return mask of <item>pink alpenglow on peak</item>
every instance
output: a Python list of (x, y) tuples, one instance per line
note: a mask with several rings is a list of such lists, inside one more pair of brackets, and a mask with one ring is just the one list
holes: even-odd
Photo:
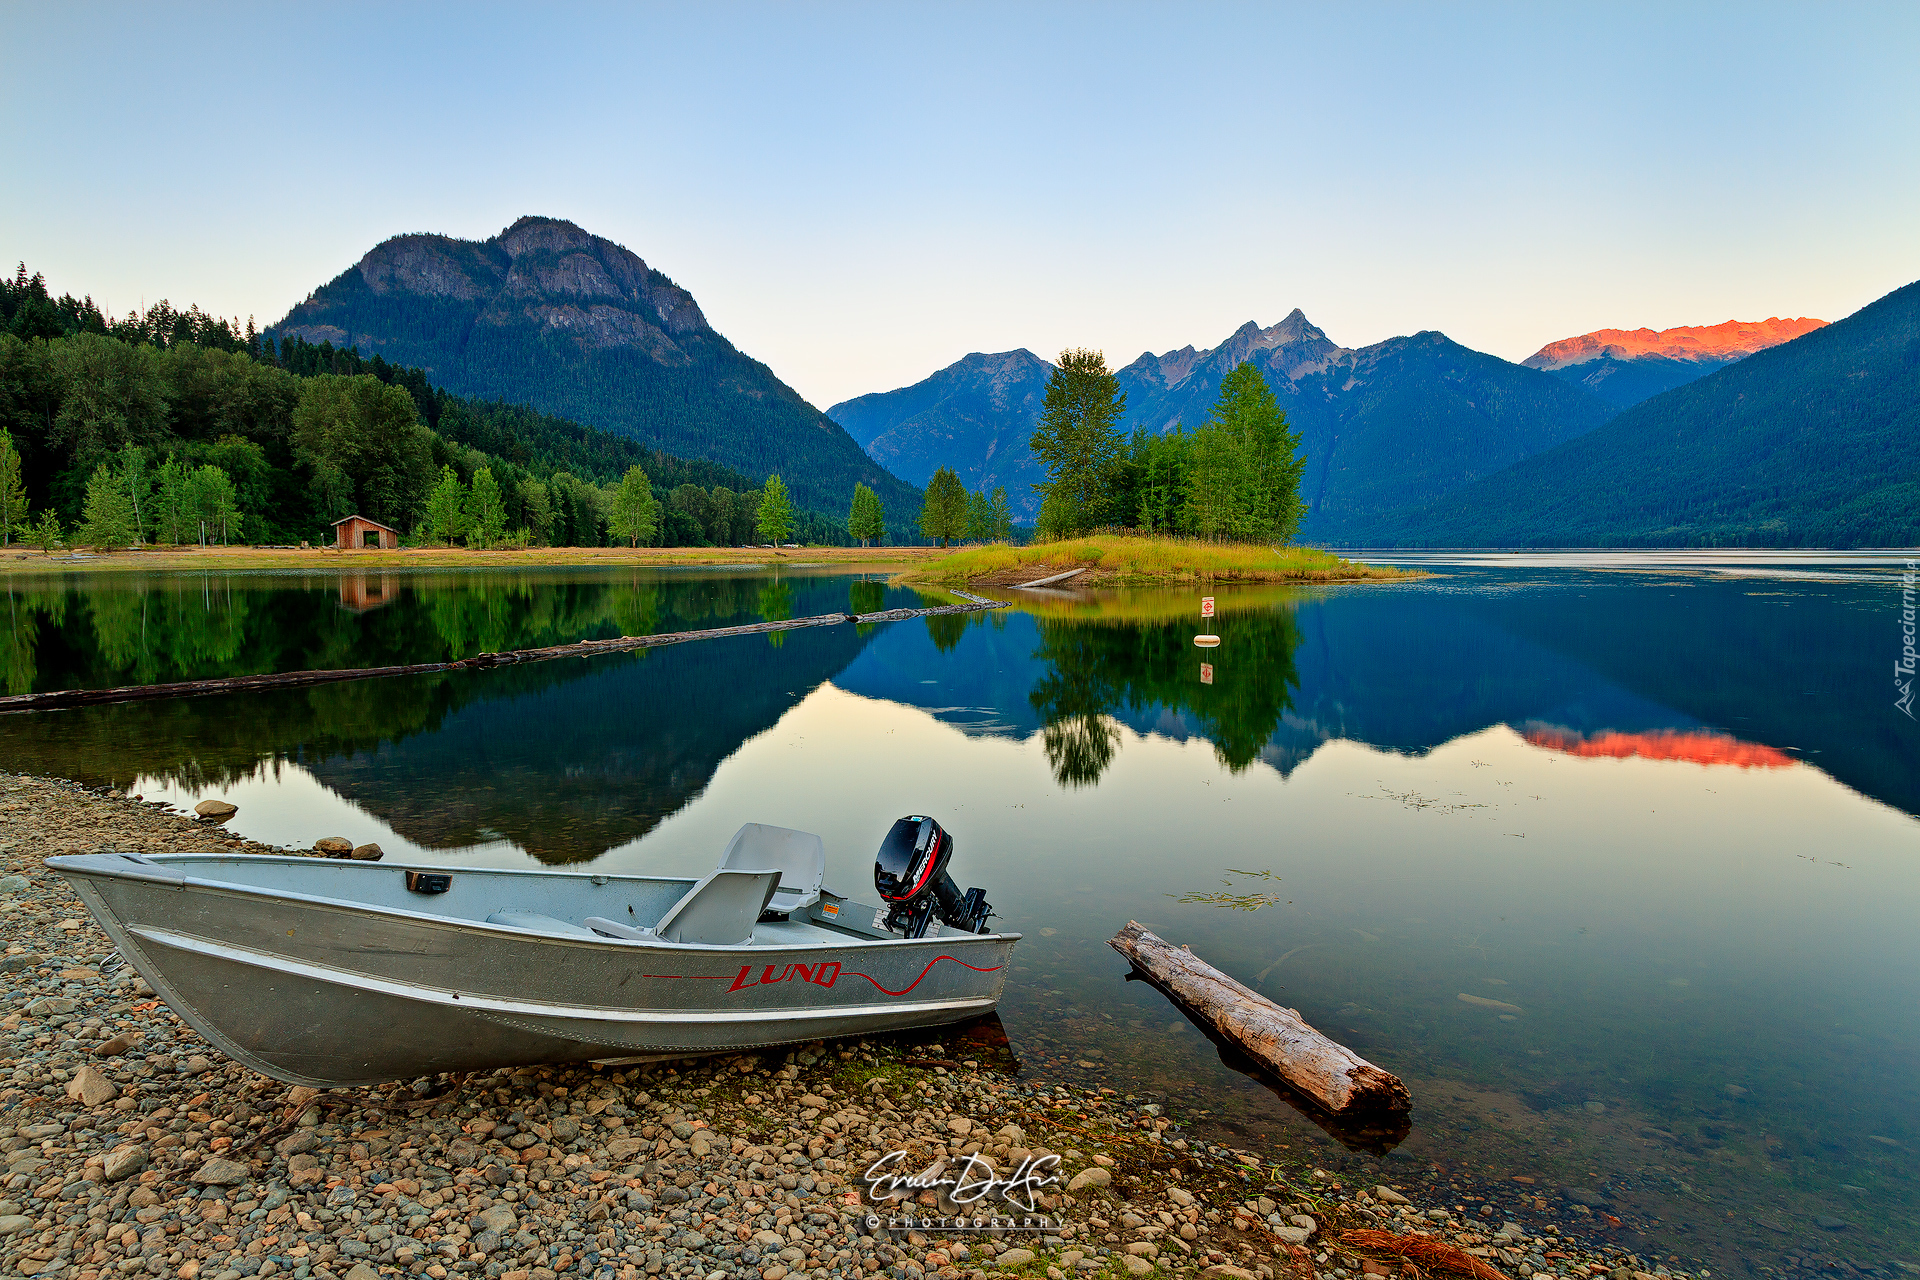
[(1729, 362), (1794, 339), (1826, 325), (1827, 321), (1805, 317), (1788, 319), (1775, 317), (1763, 321), (1745, 322), (1731, 320), (1715, 326), (1686, 326), (1657, 331), (1647, 328), (1634, 330), (1604, 329), (1550, 343), (1521, 363), (1530, 368), (1552, 370), (1607, 357), (1624, 360), (1653, 356), (1682, 360)]

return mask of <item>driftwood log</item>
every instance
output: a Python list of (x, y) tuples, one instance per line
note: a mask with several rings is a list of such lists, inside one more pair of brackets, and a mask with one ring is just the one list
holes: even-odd
[(866, 624), (1008, 607), (1007, 603), (968, 597), (971, 603), (915, 609), (896, 609), (863, 614), (839, 613), (719, 628), (585, 641), (572, 644), (502, 652), (482, 653), (463, 659), (372, 668), (307, 670), (111, 688), (56, 690), (42, 693), (0, 696), (0, 714), (318, 685), (328, 683), (421, 674), (481, 670), (510, 665), (632, 651), (693, 641), (777, 632), (849, 623)]
[(1131, 921), (1109, 943), (1157, 987), (1190, 1010), (1255, 1061), (1266, 1066), (1333, 1116), (1410, 1111), (1411, 1096), (1402, 1081), (1320, 1034), (1294, 1010), (1283, 1008), (1199, 959), (1191, 951), (1172, 945)]

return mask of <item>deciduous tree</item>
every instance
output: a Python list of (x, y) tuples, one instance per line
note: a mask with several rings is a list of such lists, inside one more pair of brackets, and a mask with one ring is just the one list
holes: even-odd
[(470, 545), (485, 549), (498, 542), (504, 533), (506, 524), (506, 512), (499, 488), (490, 467), (480, 467), (474, 473), (471, 489), (466, 499), (465, 514)]
[(406, 388), (384, 384), (371, 375), (346, 376), (322, 375), (303, 380), (289, 438), (296, 457), (314, 471), (314, 496), (328, 520), (358, 513), (395, 527), (407, 527), (432, 485), (430, 434), (417, 420), (414, 400)]
[(105, 462), (97, 466), (87, 484), (81, 525), (77, 533), (78, 540), (98, 550), (104, 551), (125, 548), (131, 543), (136, 534), (131, 505), (123, 479)]
[(986, 493), (982, 491), (967, 495), (965, 538), (969, 541), (988, 542), (993, 540), (993, 516), (991, 502)]
[(921, 535), (934, 539), (941, 548), (965, 534), (967, 523), (967, 493), (957, 475), (950, 467), (939, 467), (928, 482), (920, 520)]
[(757, 526), (760, 535), (777, 547), (783, 543), (793, 525), (793, 511), (787, 489), (779, 474), (769, 476), (764, 486), (757, 516)]
[(63, 534), (62, 525), (55, 511), (50, 507), (42, 509), (38, 520), (33, 526), (31, 535), (35, 544), (46, 554), (61, 543)]
[(467, 491), (450, 465), (443, 465), (438, 483), (428, 497), (421, 525), (421, 535), (427, 541), (449, 544), (466, 531), (465, 505)]
[(216, 536), (224, 546), (239, 522), (240, 515), (235, 487), (225, 471), (215, 466), (207, 465), (196, 469), (188, 475), (184, 486), (187, 510), (198, 526), (199, 540), (203, 546)]
[(1191, 475), (1188, 483), (1190, 517), (1194, 531), (1204, 536), (1245, 541), (1289, 542), (1294, 537), (1304, 510), (1298, 495), (1305, 459), (1296, 456), (1300, 443), (1259, 369), (1245, 362), (1223, 378), (1219, 397), (1207, 423), (1193, 437)]
[(860, 540), (862, 547), (866, 546), (884, 536), (884, 514), (882, 504), (876, 492), (863, 483), (856, 482), (848, 522), (848, 531), (850, 535)]
[(644, 541), (652, 542), (658, 527), (659, 506), (646, 473), (640, 466), (634, 465), (628, 469), (613, 494), (608, 513), (609, 534), (616, 540), (626, 540), (632, 548)]
[(1136, 432), (1132, 449), (1137, 477), (1135, 520), (1139, 527), (1153, 534), (1169, 534), (1186, 531), (1185, 506), (1191, 458), (1192, 437), (1176, 427), (1174, 431), (1159, 435)]
[(0, 546), (9, 545), (16, 531), (24, 535), (27, 529), (27, 503), (22, 477), (22, 461), (9, 433), (0, 427)]
[(1013, 519), (1009, 499), (1004, 487), (996, 487), (990, 500), (991, 526), (991, 540), (999, 542), (1010, 542), (1012, 537)]

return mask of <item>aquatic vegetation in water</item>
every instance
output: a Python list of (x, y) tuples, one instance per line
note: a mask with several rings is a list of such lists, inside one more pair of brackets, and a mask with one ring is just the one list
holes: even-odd
[[(1264, 892), (1192, 891), (1181, 895), (1165, 894), (1181, 904), (1203, 905), (1243, 911), (1254, 911), (1283, 901), (1277, 893)], [(1228, 869), (1228, 874), (1277, 882), (1281, 879), (1272, 871)], [(1235, 883), (1230, 879), (1222, 879), (1220, 883), (1232, 889)]]
[(1437, 797), (1427, 796), (1416, 790), (1396, 792), (1387, 789), (1386, 784), (1381, 784), (1382, 795), (1365, 795), (1358, 798), (1370, 800), (1392, 800), (1400, 802), (1406, 808), (1420, 810), (1432, 810), (1447, 814), (1491, 807), (1482, 803), (1456, 803), (1444, 801)]

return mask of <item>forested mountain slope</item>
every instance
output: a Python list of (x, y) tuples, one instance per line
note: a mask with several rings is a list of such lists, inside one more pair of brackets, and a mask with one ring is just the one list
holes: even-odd
[(1432, 546), (1748, 545), (1761, 546), (1909, 546), (1920, 544), (1920, 282), (1903, 287), (1838, 322), (1740, 360), (1699, 381), (1665, 392), (1623, 413), (1604, 427), (1379, 525), (1372, 540)]
[(910, 483), (924, 485), (938, 467), (952, 465), (970, 492), (1006, 487), (1012, 509), (1025, 520), (1032, 520), (1040, 503), (1033, 485), (1047, 478), (1028, 447), (1053, 365), (1024, 349), (994, 354), (973, 353), (918, 383), (893, 391), (866, 395), (835, 405), (828, 412), (875, 460)]
[[(502, 499), (508, 528), (554, 544), (599, 545), (606, 535), (604, 491), (636, 464), (646, 471), (661, 506), (658, 540), (672, 546), (755, 541), (751, 509), (759, 500), (756, 482), (713, 461), (681, 459), (617, 435), (518, 405), (458, 396), (432, 384), (423, 370), (290, 336), (278, 345), (231, 321), (161, 303), (111, 321), (87, 300), (50, 296), (41, 277), (22, 268), (11, 282), (0, 277), (0, 425), (20, 459), (21, 495), (34, 512), (51, 510), (67, 528), (79, 523), (90, 478), (105, 463), (133, 493), (132, 465), (150, 480), (168, 459), (223, 470), (231, 484), (243, 541), (324, 540), (333, 518), (356, 511), (411, 532), (442, 466), (452, 468), (463, 485), (487, 467)], [(393, 413), (379, 430), (299, 431), (300, 406), (328, 380), (398, 388), (384, 403)], [(794, 529), (799, 540), (846, 542), (844, 523), (801, 510)]]

